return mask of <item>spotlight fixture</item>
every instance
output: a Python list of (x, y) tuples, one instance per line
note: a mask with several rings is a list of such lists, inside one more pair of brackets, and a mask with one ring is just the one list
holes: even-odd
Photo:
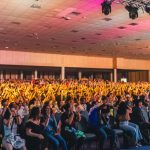
[(145, 6), (145, 11), (150, 14), (150, 2), (148, 2)]
[(138, 18), (138, 8), (130, 5), (126, 5), (125, 8), (129, 13), (129, 18), (134, 19)]
[(118, 4), (124, 5), (125, 9), (129, 12), (129, 18), (134, 19), (138, 18), (139, 14), (138, 13), (139, 10), (143, 10), (142, 11), (147, 13), (150, 14), (150, 0), (105, 0), (101, 3), (102, 9), (102, 13), (105, 15), (109, 15), (111, 12), (111, 6), (113, 2), (117, 3)]
[(104, 0), (102, 4), (101, 2), (102, 8), (102, 13), (106, 14), (104, 15), (109, 15), (110, 12), (111, 14), (111, 4), (112, 2), (108, 0)]

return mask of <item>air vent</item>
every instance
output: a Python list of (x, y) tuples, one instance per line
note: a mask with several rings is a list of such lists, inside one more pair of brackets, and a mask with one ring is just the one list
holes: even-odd
[(96, 35), (103, 35), (100, 33), (96, 33)]
[(82, 36), (81, 40), (85, 40), (87, 38), (83, 37)]
[(135, 39), (135, 41), (140, 41), (142, 39), (137, 39), (139, 38)]
[(31, 7), (32, 8), (40, 9), (42, 7), (40, 5), (36, 4), (32, 4)]
[(74, 11), (69, 14), (77, 16), (81, 14), (80, 12)]
[(36, 46), (40, 46), (40, 44), (38, 43), (36, 43)]
[(22, 23), (14, 21), (10, 23), (13, 23), (11, 24), (19, 25)]
[(121, 26), (119, 27), (117, 28), (119, 29), (125, 29), (127, 27)]
[(117, 38), (122, 38), (122, 36), (117, 36)]
[(6, 35), (8, 33), (4, 32), (0, 32), (0, 34)]
[(71, 32), (75, 32), (74, 33), (78, 32), (78, 30), (71, 30)]
[(26, 36), (26, 37), (31, 38), (33, 38), (33, 35), (29, 34), (27, 35)]
[(104, 18), (101, 20), (110, 21), (113, 19), (109, 18)]
[(128, 25), (134, 26), (138, 25), (138, 23), (131, 23)]

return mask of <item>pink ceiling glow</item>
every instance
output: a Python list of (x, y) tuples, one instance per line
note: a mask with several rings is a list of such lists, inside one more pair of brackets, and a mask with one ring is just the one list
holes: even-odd
[(70, 54), (77, 55), (110, 56), (131, 57), (150, 59), (150, 26), (150, 15), (147, 14), (140, 11), (139, 19), (133, 20), (129, 19), (129, 15), (127, 11), (124, 6), (119, 4), (113, 3), (112, 8), (112, 13), (106, 17), (101, 11), (101, 4), (104, 0), (39, 0), (38, 2), (34, 0), (1, 0), (0, 9), (1, 9), (0, 16), (1, 23), (0, 26), (0, 49), (19, 51), (30, 51), (34, 52), (55, 53)]

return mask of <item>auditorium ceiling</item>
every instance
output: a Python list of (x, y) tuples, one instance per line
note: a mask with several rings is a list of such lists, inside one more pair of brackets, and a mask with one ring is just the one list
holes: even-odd
[(150, 59), (150, 15), (141, 11), (139, 13), (139, 18), (135, 19), (136, 20), (129, 19), (129, 14), (124, 8), (124, 6), (113, 2), (112, 9), (112, 13), (107, 16), (101, 13), (101, 8), (100, 6), (101, 0), (0, 0), (0, 49), (3, 50), (26, 51), (38, 52), (53, 53), (66, 54), (96, 56), (111, 56), (134, 58), (139, 58)]

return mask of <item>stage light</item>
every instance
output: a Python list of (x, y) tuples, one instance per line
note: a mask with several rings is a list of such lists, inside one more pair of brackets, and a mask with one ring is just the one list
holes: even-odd
[(139, 14), (138, 11), (141, 10), (144, 12), (148, 13), (149, 15), (150, 13), (150, 0), (105, 0), (101, 3), (102, 7), (102, 13), (106, 15), (109, 15), (111, 12), (111, 6), (113, 2), (117, 3), (118, 4), (124, 5), (125, 9), (129, 12), (129, 18), (134, 19), (138, 18)]
[(129, 14), (129, 18), (134, 19), (138, 18), (138, 8), (136, 7), (130, 6), (126, 5), (128, 6), (125, 6), (126, 10), (128, 10)]
[(145, 7), (145, 11), (150, 14), (150, 2), (148, 3), (147, 3)]
[(102, 13), (106, 14), (104, 15), (109, 15), (111, 12), (111, 2), (110, 2), (106, 0), (101, 4), (102, 6)]

